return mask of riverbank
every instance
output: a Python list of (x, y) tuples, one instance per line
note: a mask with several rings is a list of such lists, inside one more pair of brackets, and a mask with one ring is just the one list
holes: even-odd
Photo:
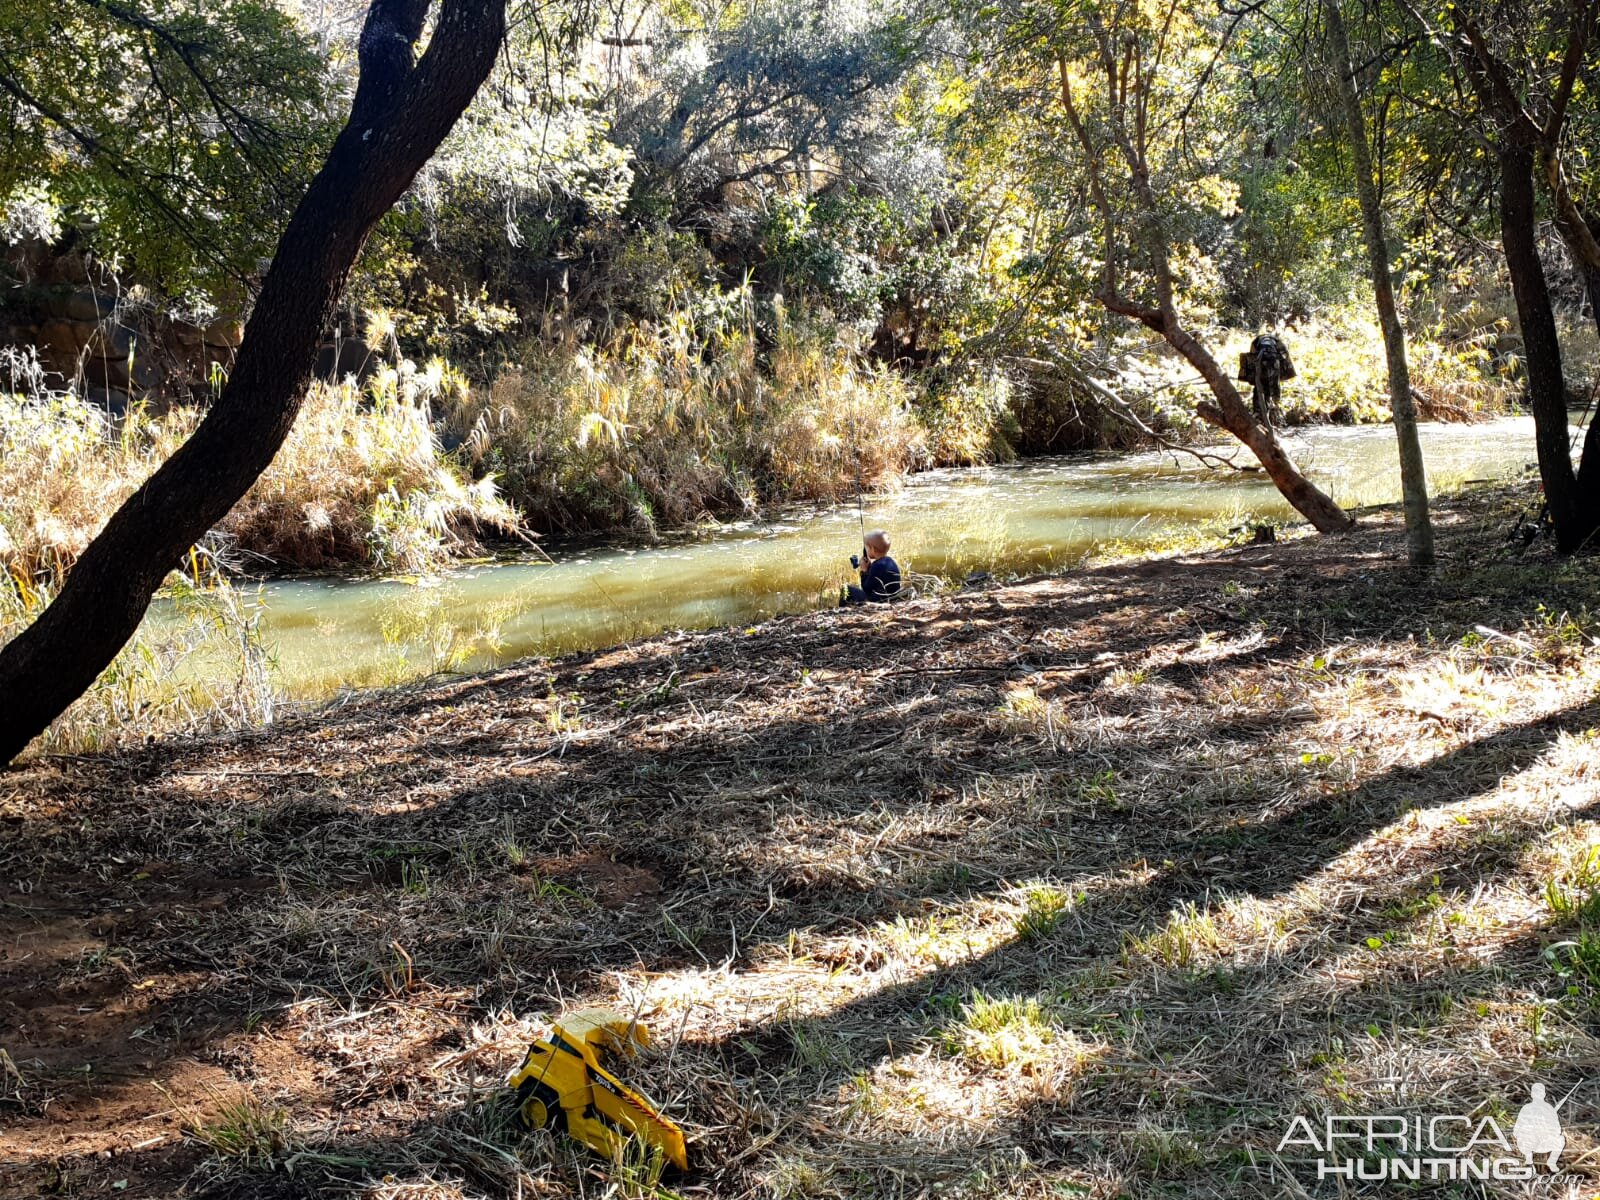
[[(0, 777), (4, 903), (0, 908), (0, 1190), (119, 1196), (586, 1196), (608, 1179), (626, 1196), (842, 1196), (1288, 1195), (1310, 1189), (1316, 1170), (1275, 1149), (1297, 1113), (1513, 1114), (1535, 1078), (1558, 1096), (1600, 1074), (1600, 777), (1595, 776), (1597, 564), (1515, 556), (1503, 536), (1518, 495), (1486, 490), (1440, 506), (1441, 568), (1429, 579), (1404, 569), (1396, 515), (1369, 513), (1359, 533), (1123, 564), (872, 611), (836, 611), (631, 645), (354, 699), (263, 732), (34, 763)], [(693, 1171), (669, 1193), (506, 1126), (499, 1084), (529, 1038), (560, 1012), (593, 1001), (649, 1011), (659, 1044), (627, 1072), (688, 1129)], [(1599, 1099), (1578, 1086), (1567, 1108), (1569, 1188), (1593, 1184)]]
[[(488, 669), (527, 656), (549, 657), (621, 644), (666, 630), (755, 625), (775, 616), (835, 607), (840, 586), (853, 580), (846, 556), (859, 544), (863, 522), (891, 531), (896, 559), (915, 575), (920, 594), (949, 589), (976, 572), (1000, 580), (1064, 570), (1098, 560), (1223, 545), (1233, 527), (1295, 520), (1295, 514), (1260, 473), (1204, 469), (1183, 455), (1148, 453), (1038, 459), (995, 467), (921, 473), (890, 493), (869, 496), (864, 504), (787, 510), (772, 522), (745, 522), (641, 547), (622, 544), (553, 548), (550, 557), (455, 569), (418, 586), (392, 581), (278, 581), (261, 590), (260, 641), (272, 652), (272, 678), (288, 702), (318, 703), (353, 688), (401, 684), (438, 671)], [(1391, 428), (1319, 428), (1285, 435), (1292, 452), (1340, 502), (1358, 506), (1398, 499)], [(1436, 490), (1448, 490), (1465, 479), (1516, 477), (1528, 462), (1532, 422), (1513, 418), (1480, 425), (1423, 425), (1424, 452)]]
[[(1293, 513), (1259, 473), (1201, 469), (1187, 456), (1160, 452), (1065, 456), (990, 467), (923, 472), (856, 505), (785, 506), (764, 518), (700, 526), (693, 534), (551, 545), (551, 552), (478, 560), (450, 559), (463, 545), (449, 523), (434, 525), (450, 496), (468, 496), (485, 522), (504, 506), (483, 490), (470, 491), (435, 459), (426, 419), (416, 407), (367, 409), (346, 392), (320, 395), (283, 455), (217, 536), (249, 526), (260, 537), (297, 538), (295, 513), (332, 491), (343, 497), (339, 520), (317, 537), (359, 543), (363, 462), (402, 466), (435, 497), (399, 506), (432, 533), (413, 536), (405, 519), (386, 525), (384, 558), (395, 571), (354, 577), (334, 569), (306, 577), (231, 582), (207, 553), (186, 562), (112, 669), (34, 746), (43, 753), (94, 752), (158, 737), (216, 732), (267, 724), (288, 706), (320, 703), (347, 690), (403, 684), (427, 676), (618, 644), (667, 629), (746, 624), (835, 604), (864, 521), (893, 530), (896, 556), (927, 591), (980, 572), (1002, 579), (1079, 565), (1109, 546), (1124, 553), (1216, 543), (1233, 525), (1293, 518)], [(19, 486), (9, 496), (43, 498), (31, 518), (27, 501), (0, 513), (0, 527), (23, 529), (21, 560), (5, 563), (17, 587), (0, 590), (0, 640), (33, 619), (81, 543), (93, 530), (88, 509), (57, 503), (59, 492)], [(1384, 427), (1319, 427), (1286, 433), (1286, 446), (1307, 471), (1344, 504), (1360, 505), (1397, 499), (1392, 433)], [(1421, 435), (1433, 485), (1445, 491), (1464, 480), (1513, 476), (1527, 465), (1533, 429), (1527, 417), (1474, 424), (1424, 424)], [(73, 481), (98, 477), (83, 471), (21, 473), (66, 484), (68, 497), (85, 493)], [(417, 574), (398, 567), (440, 555), (444, 561)], [(39, 458), (0, 461), (0, 482), (18, 475), (4, 468)], [(113, 467), (130, 463), (126, 441), (114, 451)], [(50, 436), (21, 439), (43, 450)], [(243, 558), (243, 541), (223, 557)]]

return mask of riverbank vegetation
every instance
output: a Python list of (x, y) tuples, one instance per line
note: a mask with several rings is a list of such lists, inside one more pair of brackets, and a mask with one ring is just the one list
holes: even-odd
[[(29, 948), (0, 971), (28, 1026), (7, 1062), (4, 1183), (23, 1194), (303, 1196), (711, 1195), (725, 1197), (1165, 1195), (1279, 1197), (1312, 1189), (1316, 1155), (1278, 1149), (1292, 1119), (1358, 1112), (1512, 1118), (1533, 1078), (1569, 1101), (1564, 1174), (1593, 1183), (1592, 1130), (1581, 1082), (1597, 1075), (1595, 739), (1600, 587), (1592, 558), (1561, 561), (1502, 541), (1517, 495), (1482, 490), (1437, 508), (1439, 567), (1428, 577), (1405, 568), (1397, 513), (1366, 514), (1357, 534), (1119, 565), (875, 611), (813, 614), (746, 629), (682, 635), (368, 697), (255, 734), (36, 763), (0, 778), (1, 868), (30, 887), (0, 914), (6, 943)], [(658, 1182), (647, 1163), (596, 1164), (566, 1141), (511, 1128), (500, 1081), (549, 1020), (589, 1002), (646, 1014), (657, 1044), (627, 1070), (689, 1133), (691, 1176)]]
[[(1286, 1135), (1363, 1114), (1501, 1132), (1538, 1086), (1562, 1102), (1561, 1175), (1525, 1184), (1497, 1165), (1459, 1191), (1577, 1195), (1600, 1181), (1600, 776), (1600, 442), (1599, 3), (1105, 0), (740, 0), (318, 0), (0, 0), (0, 1111), (0, 1193), (134, 1199), (890, 1200), (1365, 1195), (1366, 1169)], [(567, 577), (574, 615), (611, 603), (618, 619), (578, 628), (575, 653), (500, 663), (500, 621), (545, 615), (510, 588), (463, 618), (435, 576), (500, 548), (570, 535), (630, 542), (854, 499), (929, 467), (1150, 446), (1210, 469), (1250, 472), (1310, 526), (1274, 527), (1204, 498), (1133, 547), (1154, 507), (1136, 470), (1111, 481), (1116, 505), (1059, 510), (1085, 537), (1008, 542), (1002, 518), (959, 512), (989, 548), (919, 575), (919, 531), (894, 531), (911, 586), (894, 604), (833, 607), (836, 579), (791, 555), (784, 605), (822, 611), (603, 646), (641, 632), (593, 577)], [(593, 1003), (645, 1019), (653, 1044), (620, 1069), (688, 1133), (690, 1170), (671, 1180), (636, 1147), (603, 1162), (557, 1134), (515, 1128), (503, 1080), (533, 1038)], [(390, 575), (363, 647), (322, 609), (300, 631), (327, 657), (366, 655), (326, 704), (283, 704), (251, 574), (305, 570)], [(1467, 422), (1520, 411), (1541, 482), (1497, 480), (1430, 497), (1414, 418)], [(1406, 486), (1402, 512), (1342, 496), (1282, 426), (1394, 422)], [(1281, 397), (1240, 359), (1263, 329), (1286, 341), (1299, 370)], [(660, 609), (689, 624), (728, 612), (694, 594)], [(764, 585), (728, 568), (717, 587)]]
[[(1046, 20), (912, 5), (824, 5), (803, 20), (767, 4), (725, 13), (641, 7), (624, 18), (579, 10), (520, 28), (482, 95), (365, 249), (334, 330), (329, 376), (446, 361), (451, 385), (422, 396), (443, 476), (494, 489), (527, 530), (647, 533), (790, 501), (838, 497), (916, 469), (1205, 436), (1197, 371), (1151, 330), (1137, 330), (1097, 300), (1108, 264), (1136, 283), (1151, 269), (1146, 250), (1098, 244), (1102, 227), (1134, 228), (1126, 186), (1092, 173), (1095, 155), (1072, 152), (1075, 110), (1093, 147), (1112, 128), (1093, 106), (1091, 48), (1057, 38)], [(195, 71), (153, 27), (93, 6), (50, 36), (7, 8), (3, 35), (69, 37), (108, 57), (145, 54), (160, 83), (126, 122), (107, 124), (98, 87), (44, 69), (13, 82), (44, 107), (8, 115), (12, 154), (0, 172), (10, 335), (39, 344), (61, 390), (116, 409), (133, 400), (205, 409), (227, 367), (269, 244), (353, 83), (353, 15), (335, 7), (288, 16), (244, 0), (184, 17), (208, 57), (249, 31), (260, 61), (217, 74), (210, 101), (172, 85)], [(1382, 364), (1341, 139), (1322, 77), (1315, 16), (1295, 10), (1259, 27), (1179, 21), (1149, 102), (1184, 104), (1149, 163), (1183, 324), (1226, 366), (1264, 326), (1286, 329), (1301, 375), (1284, 397), (1288, 422), (1387, 420)], [(1397, 268), (1423, 415), (1458, 420), (1514, 407), (1524, 391), (1526, 354), (1489, 207), (1475, 201), (1492, 165), (1433, 95), (1452, 86), (1448, 65), (1415, 47), (1364, 67), (1367, 99), (1395, 117), (1380, 151), (1389, 212), (1420, 215), (1396, 241)], [(331, 563), (415, 570), (441, 546), (476, 552), (461, 526), (503, 532), (508, 521), (434, 507), (398, 514), (381, 458), (351, 476), (350, 515), (330, 514), (319, 479), (289, 480), (302, 463), (279, 463), (281, 510), (234, 521), (242, 548), (285, 569)], [(1596, 352), (1581, 261), (1568, 261), (1545, 233), (1573, 401), (1594, 387)], [(174, 210), (248, 192), (204, 238)], [(1360, 45), (1385, 46), (1399, 14), (1369, 14), (1354, 30)], [(414, 516), (435, 532), (398, 551), (369, 532), (404, 528)], [(207, 140), (210, 105), (221, 105), (227, 154)], [(1133, 46), (1152, 34), (1135, 15), (1117, 35)], [(103, 334), (72, 332), (84, 302)], [(1592, 114), (1571, 104), (1577, 137)], [(271, 165), (273, 188), (251, 185)]]
[[(914, 1), (883, 6), (827, 3), (799, 18), (782, 6), (555, 8), (515, 27), (484, 88), (361, 250), (300, 419), (269, 469), (200, 541), (175, 595), (246, 573), (339, 569), (419, 575), (537, 534), (640, 538), (892, 486), (909, 471), (1043, 454), (1214, 440), (1221, 399), (1203, 363), (1232, 365), (1260, 328), (1282, 331), (1300, 368), (1276, 415), (1289, 424), (1385, 422), (1390, 412), (1368, 268), (1352, 239), (1358, 210), (1319, 10), (1291, 4), (1258, 21), (1176, 12), (1164, 27), (1136, 5), (1102, 12), (951, 10)], [(6, 636), (27, 628), (113, 511), (196, 429), (228, 383), (273, 245), (356, 87), (358, 12), (335, 5), (304, 11), (236, 0), (161, 14), (91, 5), (52, 26), (26, 5), (0, 3), (0, 41), (74, 49), (96, 72), (64, 71), (53, 54), (15, 54), (0, 171), (2, 337), (24, 347), (10, 359), (0, 514)], [(1553, 12), (1460, 29), (1483, 63), (1405, 6), (1350, 21), (1358, 106), (1370, 122), (1417, 407), (1425, 419), (1469, 421), (1538, 400), (1542, 475), (1564, 496), (1555, 409), (1587, 402), (1600, 379), (1591, 246), (1572, 219), (1594, 181), (1561, 156), (1593, 133), (1592, 101), (1574, 81), (1592, 31)], [(1500, 48), (1544, 46), (1522, 66), (1549, 195), (1509, 236), (1532, 238), (1509, 265), (1492, 195), (1508, 187), (1496, 99), (1473, 81), (1514, 69)], [(1242, 407), (1225, 421), (1293, 498), (1297, 469)], [(149, 82), (116, 118), (104, 89), (119, 70)], [(1112, 42), (1139, 68), (1105, 93)], [(1530, 344), (1524, 318), (1549, 309)], [(1129, 96), (1144, 124), (1122, 127)], [(237, 446), (212, 446), (217, 469)]]

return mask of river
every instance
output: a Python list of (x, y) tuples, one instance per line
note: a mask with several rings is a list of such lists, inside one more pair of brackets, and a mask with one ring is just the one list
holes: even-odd
[[(529, 558), (466, 567), (431, 580), (292, 578), (260, 587), (261, 629), (281, 692), (301, 700), (321, 700), (343, 689), (390, 685), (442, 670), (483, 668), (530, 655), (547, 655), (609, 645), (668, 629), (740, 624), (837, 603), (838, 588), (853, 577), (846, 559), (860, 545), (858, 508), (848, 505), (736, 525), (650, 547), (550, 548), (551, 562)], [(992, 468), (933, 471), (915, 476), (896, 492), (865, 498), (865, 524), (892, 532), (895, 558), (910, 572), (958, 580), (980, 569), (998, 576), (1068, 567), (1105, 544), (1156, 545), (1186, 530), (1294, 515), (1261, 474), (1213, 470), (1170, 452), (1037, 459)], [(1305, 471), (1346, 507), (1395, 501), (1399, 494), (1393, 431), (1387, 425), (1355, 428), (1318, 427), (1288, 433), (1287, 446)], [(1432, 489), (1520, 473), (1534, 461), (1531, 419), (1506, 417), (1483, 425), (1424, 425), (1422, 437)]]

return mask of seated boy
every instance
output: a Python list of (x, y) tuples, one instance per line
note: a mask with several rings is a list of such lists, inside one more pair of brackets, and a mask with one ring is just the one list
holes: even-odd
[(848, 586), (842, 602), (848, 605), (870, 602), (886, 602), (897, 596), (901, 588), (901, 572), (895, 560), (889, 556), (890, 539), (883, 530), (875, 530), (865, 535), (863, 543), (863, 556), (851, 556), (851, 564), (859, 569), (861, 582), (860, 586)]

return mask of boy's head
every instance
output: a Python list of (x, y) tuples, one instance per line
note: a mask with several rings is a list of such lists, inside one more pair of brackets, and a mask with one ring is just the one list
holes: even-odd
[(876, 560), (887, 556), (890, 549), (890, 538), (884, 530), (875, 530), (865, 534), (863, 540), (864, 549), (869, 560)]

